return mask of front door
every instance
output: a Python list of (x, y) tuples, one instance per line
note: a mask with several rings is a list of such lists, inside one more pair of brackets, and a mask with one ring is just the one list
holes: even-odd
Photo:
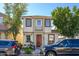
[(42, 35), (41, 34), (37, 34), (36, 37), (36, 47), (40, 47), (42, 44)]

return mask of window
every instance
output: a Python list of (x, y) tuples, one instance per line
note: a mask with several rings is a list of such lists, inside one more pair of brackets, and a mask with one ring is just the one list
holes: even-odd
[(30, 35), (26, 35), (26, 42), (30, 42), (31, 39)]
[(79, 47), (79, 39), (73, 39), (71, 40), (67, 40), (69, 41), (71, 46), (74, 47)]
[(69, 41), (68, 40), (64, 40), (60, 42), (59, 45), (62, 46), (68, 47), (69, 45)]
[(46, 27), (50, 27), (51, 26), (51, 22), (50, 19), (46, 19), (45, 21), (45, 25)]
[(42, 20), (36, 20), (36, 26), (38, 27), (42, 27)]
[(53, 34), (49, 34), (51, 35), (48, 35), (48, 44), (50, 44), (54, 43), (55, 36)]
[(9, 44), (9, 42), (7, 41), (0, 41), (0, 45), (4, 46)]
[(16, 45), (16, 42), (12, 42), (12, 46)]
[(32, 20), (30, 19), (26, 19), (26, 27), (31, 27), (32, 25)]

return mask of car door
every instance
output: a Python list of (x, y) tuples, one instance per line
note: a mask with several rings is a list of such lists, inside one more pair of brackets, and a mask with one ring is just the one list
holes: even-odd
[(71, 41), (72, 51), (73, 49), (72, 54), (76, 55), (77, 53), (79, 56), (79, 40), (77, 39)]
[(3, 51), (5, 51), (5, 48), (7, 48), (9, 43), (10, 42), (4, 41), (0, 41), (0, 52)]
[(56, 50), (58, 54), (63, 55), (67, 55), (72, 53), (72, 49), (68, 40), (64, 40), (58, 44), (58, 47), (56, 47)]

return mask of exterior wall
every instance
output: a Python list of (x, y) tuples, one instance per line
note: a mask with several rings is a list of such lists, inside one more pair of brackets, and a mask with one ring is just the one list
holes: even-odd
[(44, 34), (44, 45), (48, 45), (48, 34)]
[(37, 34), (41, 34), (42, 36), (42, 46), (40, 47), (46, 46), (44, 45), (48, 45), (48, 38), (49, 40), (48, 35), (51, 34), (55, 35), (54, 43), (58, 41), (58, 34), (56, 33), (47, 33), (43, 34), (45, 33), (41, 33), (37, 32), (39, 33), (24, 33), (24, 44), (27, 46), (29, 43), (26, 42), (26, 35), (31, 35), (31, 41), (34, 42), (35, 47), (36, 45), (36, 36)]
[[(3, 30), (0, 34), (0, 39), (6, 39), (6, 37), (4, 32)], [(0, 13), (0, 25), (3, 25), (3, 15), (4, 14)]]
[[(57, 33), (53, 33), (51, 32), (52, 28), (53, 27), (45, 27), (45, 23), (44, 25), (45, 20), (44, 19), (46, 18), (33, 18), (35, 17), (31, 18), (32, 20), (32, 27), (26, 27), (26, 19), (27, 17), (24, 18), (23, 19), (23, 28), (24, 36), (23, 34), (24, 38), (24, 44), (29, 44), (27, 43), (26, 42), (26, 35), (31, 35), (31, 41), (34, 42), (35, 47), (36, 45), (36, 36), (37, 34), (41, 34), (42, 36), (42, 46), (40, 47), (46, 46), (44, 45), (48, 45), (48, 35), (50, 34), (54, 34), (55, 35), (55, 39), (57, 42), (58, 38), (57, 39), (58, 35)], [(42, 30), (40, 30), (38, 29), (37, 31), (36, 26), (36, 20), (37, 20), (40, 19), (42, 20)], [(48, 18), (47, 17), (47, 19), (48, 19)]]
[(42, 36), (42, 46), (41, 46), (42, 48), (44, 44), (44, 40), (43, 36), (44, 38), (43, 33), (38, 33), (40, 32), (36, 33), (24, 33), (24, 45), (28, 46), (27, 45), (30, 43), (26, 42), (26, 35), (31, 35), (31, 41), (34, 42), (35, 47), (36, 45), (36, 36), (37, 34), (41, 34)]
[(51, 27), (45, 27), (44, 30), (44, 32), (49, 32), (50, 34), (51, 30)]
[[(36, 20), (39, 20), (37, 19), (32, 19), (32, 26), (30, 27), (26, 27), (26, 18), (24, 18), (23, 21), (23, 26), (24, 32), (36, 32), (37, 31), (36, 28)], [(44, 20), (45, 19), (41, 18), (42, 24), (42, 31), (45, 32), (51, 32), (51, 27), (44, 27), (45, 25), (44, 24)], [(39, 17), (39, 19), (40, 19), (40, 18)], [(27, 30), (26, 31), (26, 29), (27, 29)]]
[(55, 43), (60, 40), (58, 38), (58, 33), (55, 33), (55, 42), (53, 43)]

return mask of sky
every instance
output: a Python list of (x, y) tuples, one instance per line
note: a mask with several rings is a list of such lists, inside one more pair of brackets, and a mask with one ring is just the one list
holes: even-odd
[[(27, 12), (23, 15), (28, 16), (38, 15), (41, 16), (51, 16), (51, 12), (57, 7), (64, 7), (68, 6), (72, 9), (73, 6), (75, 6), (79, 7), (79, 4), (77, 3), (73, 4), (75, 3), (30, 3), (29, 5), (28, 3), (27, 10), (29, 12)], [(4, 6), (1, 2), (0, 5), (0, 12), (4, 13), (4, 11), (3, 6)]]

